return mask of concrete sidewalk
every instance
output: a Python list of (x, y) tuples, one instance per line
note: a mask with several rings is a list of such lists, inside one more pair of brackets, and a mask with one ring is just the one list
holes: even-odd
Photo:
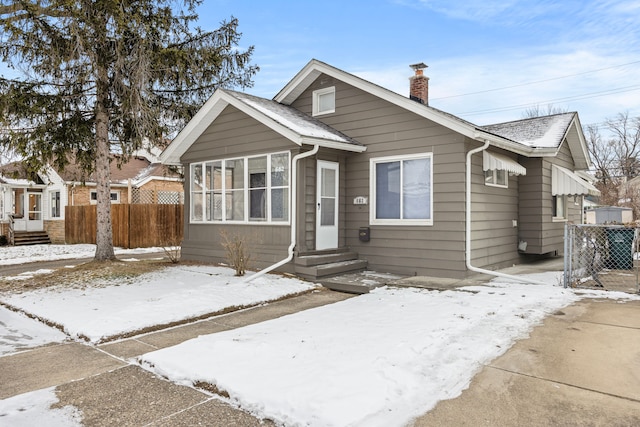
[(434, 409), (415, 421), (414, 427), (443, 426), (640, 426), (640, 301), (622, 302), (608, 300), (583, 300), (564, 309), (547, 318), (542, 326), (535, 328), (528, 339), (519, 341), (503, 355), (484, 367), (474, 378), (469, 388), (457, 398), (439, 403)]
[[(352, 295), (325, 290), (321, 290), (268, 304), (201, 321), (98, 346), (73, 342), (42, 347), (8, 356), (0, 357), (0, 400), (20, 394), (55, 386), (59, 402), (56, 407), (73, 405), (82, 412), (84, 426), (192, 426), (196, 425), (213, 426), (266, 426), (274, 424), (259, 420), (249, 414), (226, 403), (206, 391), (171, 383), (140, 368), (133, 358), (144, 353), (174, 345), (195, 337), (249, 325), (353, 297)], [(0, 426), (3, 416), (0, 412)]]

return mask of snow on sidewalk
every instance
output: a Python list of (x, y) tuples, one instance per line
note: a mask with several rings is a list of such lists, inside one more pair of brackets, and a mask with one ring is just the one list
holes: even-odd
[(301, 280), (275, 275), (266, 275), (247, 284), (243, 283), (243, 278), (235, 277), (233, 269), (213, 266), (170, 266), (158, 271), (140, 276), (134, 284), (121, 285), (117, 284), (101, 287), (91, 287), (89, 282), (84, 289), (57, 287), (45, 288), (19, 294), (0, 296), (0, 300), (9, 305), (61, 326), (71, 337), (85, 337), (94, 342), (99, 342), (103, 339), (153, 326), (166, 324), (220, 311), (229, 307), (254, 305), (312, 289), (316, 285)]
[(67, 338), (65, 334), (58, 330), (45, 325), (20, 313), (16, 313), (0, 306), (0, 356), (21, 350), (55, 342), (62, 342)]
[(506, 351), (517, 339), (525, 337), (534, 325), (541, 322), (545, 316), (579, 299), (573, 291), (557, 286), (557, 274), (547, 273), (548, 286), (513, 283), (499, 283), (441, 292), (415, 289), (379, 288), (368, 294), (333, 304), (238, 329), (200, 337), (173, 347), (149, 353), (139, 357), (143, 366), (178, 383), (191, 384), (200, 381), (210, 383), (229, 394), (232, 401), (257, 416), (269, 418), (289, 426), (401, 426), (433, 407), (440, 400), (456, 397), (468, 386), (473, 376), (482, 366)]

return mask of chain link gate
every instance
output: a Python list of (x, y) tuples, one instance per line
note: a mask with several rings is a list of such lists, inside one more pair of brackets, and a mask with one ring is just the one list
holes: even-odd
[(633, 293), (640, 293), (639, 277), (640, 249), (640, 233), (638, 228), (613, 225), (567, 224), (565, 228), (564, 287), (605, 289)]

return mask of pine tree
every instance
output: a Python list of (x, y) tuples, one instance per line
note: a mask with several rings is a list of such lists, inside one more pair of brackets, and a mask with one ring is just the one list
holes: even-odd
[(122, 152), (124, 158), (147, 143), (157, 145), (187, 122), (217, 87), (250, 87), (258, 67), (250, 64), (253, 47), (243, 50), (237, 48), (241, 35), (237, 30), (238, 22), (233, 16), (211, 32), (196, 26), (198, 16), (195, 10), (203, 1), (145, 0), (34, 0), (8, 1), (0, 0), (0, 53), (2, 60), (20, 76), (16, 78), (0, 76), (0, 124), (4, 130), (0, 135), (0, 144), (22, 156), (29, 165), (39, 168), (51, 163), (62, 169), (72, 160), (88, 174), (95, 173), (98, 217), (95, 260), (114, 259), (110, 206), (110, 152)]

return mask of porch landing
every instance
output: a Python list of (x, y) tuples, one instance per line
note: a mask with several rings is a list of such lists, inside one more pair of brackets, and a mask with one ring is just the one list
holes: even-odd
[(326, 278), (322, 278), (315, 280), (325, 287), (332, 290), (337, 291), (356, 294), (364, 294), (377, 287), (388, 285), (393, 285), (404, 277), (403, 276), (366, 270), (365, 271), (343, 274)]
[[(327, 288), (338, 291), (359, 294), (369, 293), (374, 288), (383, 286), (412, 287), (441, 291), (454, 289), (466, 286), (471, 286), (484, 284), (492, 280), (495, 276), (484, 274), (479, 274), (463, 279), (456, 279), (426, 276), (404, 276), (367, 270), (360, 272), (339, 275), (332, 277), (315, 280)], [(516, 275), (555, 271), (563, 271), (563, 257), (554, 257), (530, 263), (522, 264), (500, 270), (503, 273)]]

